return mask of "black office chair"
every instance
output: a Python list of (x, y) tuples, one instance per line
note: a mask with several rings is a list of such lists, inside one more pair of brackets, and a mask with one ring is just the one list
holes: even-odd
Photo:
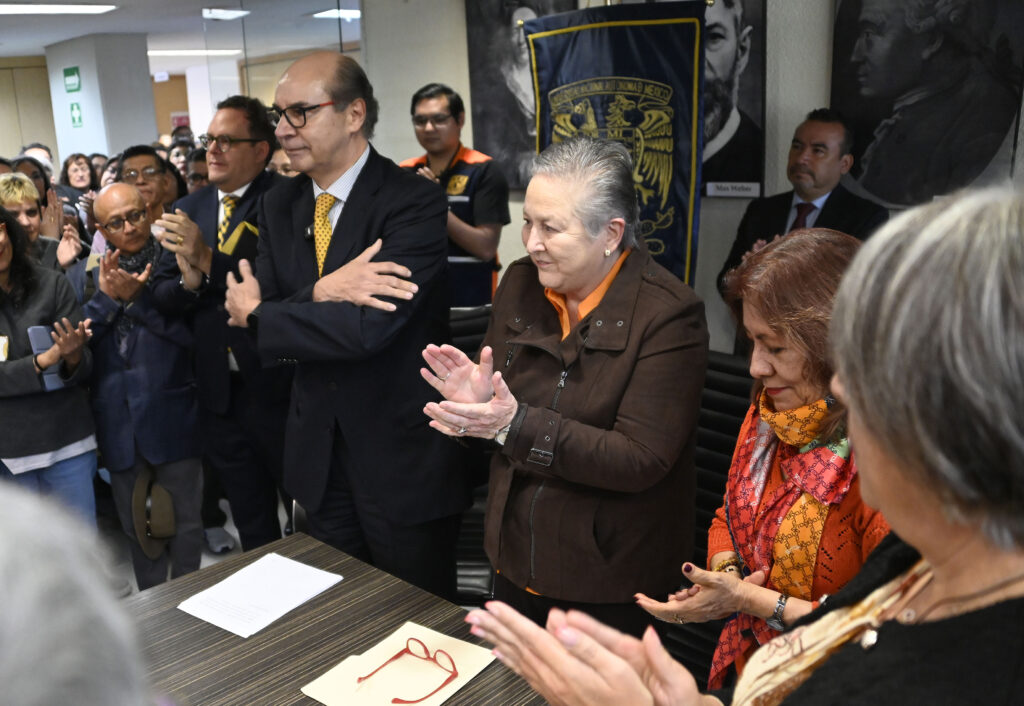
[[(484, 514), (486, 503), (489, 454), (466, 449), (464, 456), (470, 474), (478, 482), (473, 492), (473, 504), (463, 514), (456, 552), (457, 586), (457, 602), (464, 606), (481, 606), (493, 597), (493, 572), (483, 548), (484, 536)], [(453, 308), (450, 312), (450, 322), (453, 345), (473, 357), (482, 344), (489, 322), (491, 305), (468, 308)]]
[[(691, 561), (701, 567), (705, 566), (707, 555), (707, 534), (715, 511), (721, 506), (728, 472), (739, 431), (750, 404), (751, 379), (746, 358), (712, 351), (709, 356), (709, 363), (701, 402), (696, 455), (697, 484), (694, 553)], [(671, 624), (666, 627), (665, 646), (673, 656), (687, 667), (701, 687), (706, 684), (713, 654), (724, 620), (704, 623)]]

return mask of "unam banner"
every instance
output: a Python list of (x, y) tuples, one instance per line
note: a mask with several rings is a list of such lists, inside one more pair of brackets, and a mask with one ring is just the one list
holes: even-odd
[(526, 21), (523, 28), (529, 44), (537, 109), (537, 149), (581, 135), (622, 141), (631, 151), (635, 164), (634, 179), (640, 205), (640, 231), (655, 259), (686, 282), (693, 284), (696, 266), (703, 114), (701, 96), (704, 66), (703, 31), (705, 0), (693, 0), (685, 2), (607, 6), (548, 16)]

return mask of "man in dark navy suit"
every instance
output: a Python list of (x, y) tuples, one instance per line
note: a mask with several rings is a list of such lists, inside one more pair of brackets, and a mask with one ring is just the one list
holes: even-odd
[(789, 152), (787, 175), (794, 188), (789, 192), (766, 198), (755, 199), (747, 207), (730, 252), (718, 276), (718, 287), (722, 291), (725, 273), (741, 263), (745, 254), (758, 249), (773, 238), (799, 228), (821, 227), (833, 229), (864, 240), (889, 218), (887, 210), (879, 205), (850, 193), (839, 182), (853, 165), (853, 135), (842, 115), (836, 111), (822, 108), (810, 112), (795, 132)]
[(295, 376), (286, 432), (285, 488), (307, 509), (311, 535), (436, 594), (452, 598), (455, 586), (454, 553), (461, 511), (469, 505), (469, 492), (456, 445), (430, 429), (422, 407), (437, 396), (419, 376), (420, 354), (426, 344), (448, 338), (446, 198), (441, 188), (379, 155), (369, 144), (379, 109), (370, 82), (355, 60), (333, 52), (316, 52), (290, 65), (277, 85), (273, 110), (279, 117), (276, 133), (294, 169), (303, 173), (265, 194), (260, 212), (259, 252), (255, 278), (243, 261), (240, 282), (230, 275), (226, 305), (233, 325), (255, 329), (263, 362), (293, 361)]
[(264, 105), (255, 98), (234, 95), (221, 102), (202, 141), (207, 150), (209, 185), (175, 203), (175, 210), (158, 220), (164, 249), (153, 281), (157, 302), (167, 313), (188, 314), (195, 334), (195, 365), (198, 378), (205, 460), (228, 498), (244, 550), (248, 550), (282, 537), (278, 511), (278, 486), (281, 481), (284, 431), (291, 372), (289, 368), (262, 369), (253, 339), (240, 330), (228, 327), (224, 302), (227, 272), (235, 271), (241, 259), (253, 260), (257, 250), (257, 207), (265, 191), (284, 179), (264, 170), (277, 143)]
[[(85, 317), (92, 319), (93, 372), (89, 386), (96, 425), (98, 446), (105, 466), (110, 472), (113, 498), (123, 528), (129, 539), (134, 571), (140, 591), (166, 580), (169, 566), (172, 579), (199, 568), (203, 537), (200, 517), (201, 471), (197, 394), (190, 358), (191, 332), (179, 317), (166, 316), (157, 309), (149, 280), (160, 249), (152, 235), (147, 208), (139, 191), (132, 185), (115, 182), (100, 192), (93, 205), (99, 231), (107, 242), (106, 252), (78, 262), (66, 273), (82, 304)], [(148, 468), (154, 481), (168, 491), (172, 499), (175, 531), (166, 547), (144, 548), (136, 535), (131, 502), (137, 479)]]

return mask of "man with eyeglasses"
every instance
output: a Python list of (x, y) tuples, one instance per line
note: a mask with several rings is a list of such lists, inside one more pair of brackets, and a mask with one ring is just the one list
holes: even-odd
[(461, 132), (465, 119), (465, 109), (461, 96), (445, 84), (431, 83), (418, 90), (412, 98), (411, 112), (416, 138), (427, 153), (399, 164), (440, 185), (446, 191), (449, 207), (447, 218), (450, 306), (477, 306), (490, 303), (498, 272), (497, 251), (502, 226), (510, 222), (508, 206), (509, 188), (505, 177), (489, 156), (461, 145)]
[[(277, 142), (264, 105), (257, 99), (236, 94), (220, 102), (206, 133), (199, 137), (206, 149), (209, 185), (175, 203), (173, 213), (165, 213), (157, 223), (163, 230), (161, 241), (165, 250), (154, 275), (154, 292), (159, 305), (167, 312), (189, 315), (195, 337), (195, 364), (199, 387), (200, 414), (205, 460), (214, 477), (208, 488), (223, 487), (245, 551), (281, 538), (278, 508), (287, 402), (291, 384), (291, 368), (262, 368), (254, 341), (242, 330), (228, 327), (224, 306), (227, 272), (236, 272), (240, 259), (254, 260), (257, 250), (257, 208), (265, 192), (284, 179), (264, 170)], [(212, 549), (233, 544), (231, 538), (218, 531), (224, 520), (216, 508), (217, 494), (207, 493), (203, 506), (208, 543)]]
[(164, 188), (163, 177), (165, 169), (162, 159), (153, 147), (146, 145), (136, 145), (126, 149), (122, 154), (118, 172), (117, 181), (134, 186), (142, 197), (146, 206), (149, 223), (154, 223), (162, 214), (164, 207), (163, 200)]
[(209, 184), (208, 167), (206, 160), (206, 150), (203, 148), (198, 148), (190, 152), (186, 159), (186, 179), (188, 186), (189, 194), (194, 193)]
[(279, 118), (276, 134), (298, 175), (265, 194), (260, 214), (259, 252), (255, 279), (244, 261), (239, 282), (229, 275), (227, 307), (232, 325), (254, 329), (264, 363), (291, 362), (296, 370), (286, 431), (285, 488), (305, 507), (311, 535), (436, 594), (449, 598), (455, 595), (455, 548), (461, 512), (469, 505), (469, 492), (455, 444), (430, 430), (421, 411), (427, 401), (439, 399), (419, 376), (420, 353), (428, 342), (448, 340), (446, 276), (446, 203), (442, 190), (381, 156), (369, 144), (379, 108), (366, 74), (353, 59), (334, 52), (317, 52), (292, 63), (277, 85), (273, 110)]
[[(98, 231), (106, 241), (106, 252), (91, 255), (68, 270), (67, 276), (92, 323), (93, 366), (90, 388), (99, 449), (105, 466), (110, 472), (113, 498), (124, 532), (129, 538), (133, 567), (140, 591), (164, 581), (170, 569), (172, 579), (199, 568), (203, 538), (200, 516), (201, 469), (197, 394), (191, 359), (192, 336), (182, 318), (163, 314), (157, 307), (150, 280), (160, 247), (152, 234), (147, 207), (136, 186), (116, 182), (104, 188), (93, 202)], [(152, 469), (156, 482), (170, 493), (173, 502), (175, 533), (165, 548), (144, 550), (136, 536), (131, 507), (136, 481), (146, 467)]]

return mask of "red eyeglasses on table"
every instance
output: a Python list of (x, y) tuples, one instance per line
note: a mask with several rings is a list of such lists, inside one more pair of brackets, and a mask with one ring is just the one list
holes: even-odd
[(357, 679), (360, 683), (372, 677), (382, 669), (407, 654), (422, 660), (433, 662), (444, 671), (448, 672), (449, 676), (435, 689), (419, 699), (409, 700), (396, 697), (390, 701), (395, 704), (414, 704), (426, 700), (438, 692), (458, 677), (458, 672), (451, 656), (443, 650), (439, 649), (432, 654), (423, 642), (416, 638), (411, 637), (406, 640), (406, 647), (397, 653), (370, 673)]

